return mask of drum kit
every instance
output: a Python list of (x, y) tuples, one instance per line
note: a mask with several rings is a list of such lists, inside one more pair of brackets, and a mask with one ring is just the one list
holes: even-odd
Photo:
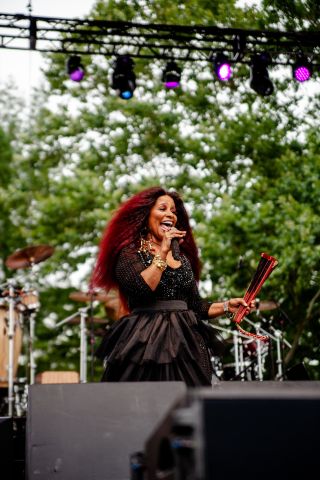
[[(269, 340), (266, 342), (255, 338), (251, 338), (237, 330), (215, 325), (214, 328), (220, 331), (226, 342), (229, 347), (229, 363), (223, 363), (221, 358), (213, 357), (212, 362), (214, 373), (214, 379), (232, 381), (262, 381), (266, 379), (266, 375), (270, 376), (269, 380), (278, 380), (280, 381), (284, 379), (283, 357), (283, 351), (286, 347), (291, 348), (291, 346), (284, 336), (282, 330), (276, 329), (271, 325), (269, 320), (264, 317), (261, 312), (279, 309), (279, 303), (272, 301), (261, 301), (256, 298), (256, 306), (255, 310), (256, 318), (254, 322), (247, 317), (243, 319), (255, 332), (257, 336), (266, 336)], [(224, 360), (228, 357), (224, 354)]]
[[(29, 281), (22, 286), (13, 277), (0, 286), (0, 415), (17, 416), (22, 416), (26, 413), (28, 387), (37, 381), (34, 344), (35, 338), (35, 321), (40, 308), (39, 292), (35, 285), (34, 266), (50, 257), (54, 251), (54, 247), (47, 245), (37, 245), (24, 248), (15, 252), (6, 259), (5, 264), (9, 269), (31, 269), (25, 276)], [(118, 318), (119, 312), (119, 300), (114, 294), (96, 293), (72, 292), (69, 297), (71, 300), (88, 304), (88, 306), (79, 309), (73, 314), (55, 325), (55, 329), (66, 323), (80, 325), (80, 382), (87, 382), (87, 340), (89, 324), (100, 326), (100, 330), (95, 329), (95, 335), (103, 335), (109, 321)], [(92, 309), (95, 301), (103, 303), (107, 318), (97, 318), (92, 316)], [(26, 377), (18, 377), (19, 365), (26, 363)], [(21, 353), (24, 345), (26, 345), (26, 360), (23, 359)]]
[[(14, 406), (17, 414), (21, 411), (21, 401), (17, 402), (15, 401), (20, 392), (20, 383), (24, 386), (25, 380), (20, 381), (16, 379), (18, 368), (18, 364), (23, 342), (23, 331), (25, 323), (29, 323), (28, 342), (30, 374), (30, 383), (34, 383), (35, 364), (33, 347), (35, 328), (35, 317), (40, 305), (38, 291), (30, 282), (23, 286), (19, 285), (14, 279), (10, 279), (0, 286), (0, 341), (1, 345), (0, 356), (0, 388), (7, 388), (8, 415), (12, 416), (14, 412)], [(47, 245), (38, 245), (24, 248), (15, 252), (6, 259), (5, 263), (8, 268), (13, 269), (21, 269), (30, 268), (32, 273), (34, 265), (43, 261), (52, 255), (54, 248)], [(25, 399), (25, 393), (21, 396)]]

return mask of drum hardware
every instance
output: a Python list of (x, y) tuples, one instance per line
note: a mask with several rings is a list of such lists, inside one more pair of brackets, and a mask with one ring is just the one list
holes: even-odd
[[(232, 367), (234, 374), (227, 380), (238, 380), (242, 381), (253, 380), (257, 380), (262, 381), (263, 379), (265, 360), (268, 353), (268, 344), (262, 341), (252, 338), (248, 338), (247, 336), (236, 330), (230, 330), (226, 328), (215, 325), (214, 328), (225, 332), (232, 337), (225, 342), (233, 344), (233, 363), (224, 365), (224, 368)], [(277, 336), (266, 331), (261, 327), (259, 323), (252, 323), (246, 316), (244, 320), (253, 325), (257, 332), (258, 333), (266, 334), (270, 337), (270, 341), (277, 341)], [(280, 367), (280, 358), (279, 354), (281, 351), (277, 342), (277, 351), (278, 353), (277, 359), (278, 371), (277, 378), (278, 380), (281, 373), (282, 361)]]
[[(275, 333), (271, 334), (269, 330), (268, 332), (258, 323), (253, 323), (252, 321), (245, 317), (246, 322), (255, 327), (257, 332), (262, 332), (261, 333), (270, 337), (270, 342), (273, 341), (276, 343), (276, 353), (277, 355), (276, 360), (277, 370), (276, 379), (281, 379), (283, 375), (283, 362), (281, 352), (281, 336), (278, 331), (277, 331), (272, 327), (269, 328)], [(257, 362), (258, 378), (261, 382), (263, 379), (263, 361), (266, 352), (263, 352), (263, 346), (266, 347), (266, 345), (262, 345), (260, 341), (257, 341)]]
[[(22, 328), (27, 317), (29, 324), (29, 339), (28, 354), (30, 361), (30, 384), (34, 383), (35, 369), (35, 365), (33, 347), (35, 319), (37, 305), (31, 304), (23, 304), (21, 301), (21, 288), (15, 285), (14, 280), (10, 279), (7, 284), (6, 297), (2, 298), (1, 316), (3, 316), (3, 326), (4, 332), (2, 332), (4, 343), (2, 350), (1, 364), (3, 364), (5, 370), (0, 376), (2, 376), (5, 384), (8, 388), (7, 404), (9, 417), (15, 415), (19, 416), (24, 407), (26, 400), (20, 398), (18, 403), (18, 391), (15, 377), (17, 372), (19, 357), (22, 346)], [(31, 294), (35, 297), (35, 293)]]
[(30, 372), (30, 385), (33, 385), (35, 382), (35, 378), (36, 366), (34, 352), (35, 327), (35, 318), (36, 312), (34, 311), (30, 311), (29, 316), (29, 350)]
[(75, 301), (84, 302), (90, 302), (91, 304), (95, 301), (98, 301), (104, 304), (106, 314), (111, 320), (116, 321), (122, 316), (126, 314), (120, 302), (119, 294), (115, 291), (110, 291), (107, 293), (103, 291), (99, 291), (85, 292), (78, 291), (76, 292), (72, 292), (69, 296), (69, 298)]
[(8, 295), (7, 299), (8, 309), (8, 325), (7, 329), (8, 343), (8, 368), (7, 372), (8, 384), (8, 416), (13, 417), (14, 395), (14, 371), (15, 335), (15, 317), (16, 313), (15, 308), (15, 282), (13, 279), (9, 279), (7, 283), (8, 287)]
[(27, 410), (28, 392), (27, 379), (19, 379), (19, 380), (14, 386), (14, 394), (15, 400), (14, 404), (15, 408), (15, 416), (20, 417), (22, 417), (26, 415)]
[[(91, 322), (92, 322), (96, 324), (106, 325), (109, 323), (108, 319), (96, 317), (92, 317), (94, 318), (87, 318), (87, 324), (89, 320)], [(71, 320), (70, 321), (69, 323), (74, 325), (75, 324), (80, 324), (81, 320), (81, 315), (77, 315), (76, 317)]]
[(35, 372), (36, 368), (33, 345), (34, 345), (35, 331), (35, 317), (40, 306), (38, 294), (36, 290), (32, 289), (28, 286), (22, 288), (15, 288), (15, 309), (14, 307), (15, 312), (19, 314), (20, 323), (24, 324), (27, 320), (29, 324), (28, 352), (29, 358), (30, 372), (30, 376), (29, 383), (33, 385), (35, 378)]
[[(2, 349), (3, 354), (4, 374), (0, 369), (0, 377), (3, 377), (8, 387), (8, 394), (7, 398), (8, 408), (8, 416), (13, 416), (15, 408), (18, 417), (25, 409), (27, 391), (25, 387), (21, 394), (21, 388), (15, 382), (15, 377), (18, 365), (17, 353), (22, 344), (22, 340), (21, 325), (27, 318), (29, 322), (29, 340), (30, 384), (34, 384), (36, 367), (33, 347), (35, 332), (35, 317), (40, 305), (37, 291), (28, 285), (22, 287), (17, 285), (14, 279), (10, 279), (0, 286), (0, 310), (4, 312), (0, 316), (0, 321), (3, 321), (4, 327), (3, 333), (5, 348)], [(37, 245), (18, 250), (11, 255), (6, 259), (5, 264), (8, 268), (15, 269), (32, 267), (46, 259), (52, 255), (54, 251), (53, 247), (46, 245)]]
[(80, 383), (87, 383), (87, 326), (86, 326), (88, 318), (88, 312), (91, 308), (91, 306), (80, 308), (78, 311), (64, 319), (55, 325), (55, 329), (67, 323), (69, 323), (75, 319), (80, 316)]
[[(232, 334), (232, 341), (234, 348), (234, 359), (235, 375), (233, 379), (238, 379), (244, 381), (251, 368), (255, 379), (262, 381), (265, 371), (265, 361), (269, 352), (272, 361), (272, 342), (276, 342), (276, 347), (277, 357), (276, 361), (277, 367), (277, 374), (271, 377), (280, 380), (283, 375), (283, 364), (281, 354), (281, 332), (276, 331), (273, 327), (269, 327), (273, 333), (272, 334), (261, 326), (262, 323), (268, 323), (269, 326), (269, 322), (261, 316), (260, 311), (279, 309), (279, 304), (274, 301), (260, 301), (257, 297), (255, 300), (256, 306), (254, 310), (260, 322), (254, 323), (246, 317), (242, 318), (255, 328), (255, 334), (249, 337), (238, 330), (234, 332), (220, 327), (220, 329)], [(258, 338), (268, 337), (270, 340), (267, 344)]]
[(40, 306), (39, 297), (37, 291), (29, 286), (25, 286), (27, 287), (21, 289), (19, 293), (19, 301), (17, 305), (17, 309), (24, 313), (25, 312), (34, 311), (38, 310)]
[(277, 373), (275, 379), (278, 380), (283, 380), (284, 378), (284, 365), (282, 352), (283, 350), (283, 345), (288, 346), (286, 347), (290, 348), (293, 346), (284, 338), (282, 330), (278, 330), (271, 326), (270, 328), (272, 331), (275, 339), (276, 345), (276, 357)]
[(259, 315), (259, 312), (263, 311), (267, 311), (277, 309), (279, 308), (279, 304), (276, 302), (271, 300), (269, 301), (260, 301), (260, 299), (256, 298), (255, 301), (255, 308), (252, 310), (257, 312), (257, 315)]
[(37, 292), (35, 289), (31, 289), (29, 285), (28, 285), (20, 291), (19, 301), (17, 304), (17, 309), (21, 311), (23, 318), (27, 320), (29, 324), (29, 328), (28, 349), (29, 357), (30, 377), (29, 382), (31, 386), (35, 383), (35, 379), (36, 365), (34, 352), (35, 330), (35, 318), (40, 306), (39, 297)]
[(248, 339), (248, 337), (240, 332), (236, 330), (231, 330), (220, 326), (214, 325), (214, 328), (231, 335), (232, 340), (229, 341), (233, 344), (234, 354), (234, 363), (231, 365), (234, 369), (234, 375), (232, 379), (238, 379), (242, 381), (246, 380), (245, 376), (247, 371), (248, 365), (244, 357), (243, 343), (243, 339)]
[(104, 302), (110, 299), (110, 295), (102, 291), (98, 292), (85, 292), (78, 291), (70, 293), (69, 298), (75, 301), (82, 302), (91, 302), (95, 301)]
[(18, 250), (12, 254), (6, 259), (5, 264), (8, 268), (14, 269), (27, 268), (31, 267), (36, 264), (41, 262), (48, 258), (52, 255), (54, 251), (54, 247), (47, 245), (37, 245), (28, 247)]

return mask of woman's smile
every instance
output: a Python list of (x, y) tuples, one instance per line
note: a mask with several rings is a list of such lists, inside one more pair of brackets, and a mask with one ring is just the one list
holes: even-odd
[(177, 220), (176, 211), (176, 207), (173, 199), (169, 195), (159, 196), (150, 213), (148, 223), (148, 227), (151, 234), (155, 236), (155, 239), (162, 240), (164, 233), (168, 231), (177, 224)]

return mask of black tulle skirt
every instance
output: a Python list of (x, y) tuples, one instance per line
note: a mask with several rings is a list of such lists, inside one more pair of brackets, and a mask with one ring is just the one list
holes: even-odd
[(108, 330), (97, 351), (96, 355), (105, 361), (106, 367), (101, 381), (183, 381), (189, 386), (204, 386), (211, 385), (212, 372), (211, 355), (215, 354), (214, 350), (221, 349), (222, 343), (210, 327), (208, 335), (208, 329), (197, 317), (194, 312), (188, 309), (186, 303), (182, 301), (157, 301), (154, 305), (143, 308), (135, 309), (128, 315), (123, 317)]

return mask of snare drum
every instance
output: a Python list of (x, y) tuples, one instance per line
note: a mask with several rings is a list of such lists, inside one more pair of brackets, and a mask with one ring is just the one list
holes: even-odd
[(37, 291), (33, 290), (22, 290), (20, 294), (20, 301), (18, 307), (20, 311), (33, 311), (38, 309), (40, 305), (39, 301), (39, 297)]
[[(8, 372), (9, 350), (9, 340), (8, 336), (9, 320), (9, 310), (6, 308), (0, 307), (0, 387), (8, 387)], [(16, 311), (14, 311), (14, 351), (13, 374), (14, 378), (16, 378), (18, 366), (18, 362), (22, 347), (22, 332), (19, 320), (19, 313)]]

